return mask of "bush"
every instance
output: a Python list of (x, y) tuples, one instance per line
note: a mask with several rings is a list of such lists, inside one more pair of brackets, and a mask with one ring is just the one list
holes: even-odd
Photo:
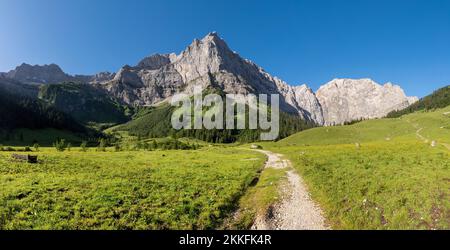
[(38, 143), (34, 143), (33, 147), (35, 151), (39, 151), (39, 144)]
[(60, 139), (62, 140), (57, 140), (53, 145), (57, 151), (62, 152), (66, 149), (66, 146), (65, 139)]
[(80, 146), (80, 151), (82, 152), (86, 152), (87, 150), (87, 141), (82, 141), (81, 145)]
[(105, 152), (106, 150), (106, 140), (102, 138), (102, 140), (101, 138), (98, 146), (97, 151), (101, 152)]

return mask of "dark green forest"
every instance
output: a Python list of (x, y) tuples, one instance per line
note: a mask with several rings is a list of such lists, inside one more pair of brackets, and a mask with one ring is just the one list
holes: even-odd
[(431, 94), (421, 99), (417, 102), (402, 110), (390, 112), (387, 116), (389, 118), (396, 118), (401, 116), (407, 114), (422, 110), (431, 110), (446, 107), (450, 105), (450, 85), (445, 87), (444, 87), (435, 91)]
[[(150, 108), (145, 111), (141, 111), (141, 115), (137, 117), (133, 120), (123, 125), (119, 126), (114, 129), (116, 131), (128, 131), (130, 135), (137, 136), (141, 138), (154, 138), (170, 136), (175, 138), (188, 137), (215, 143), (221, 143), (246, 142), (259, 141), (261, 130), (259, 129), (254, 130), (248, 129), (238, 130), (240, 129), (214, 129), (210, 130), (206, 129), (202, 129), (176, 130), (172, 128), (171, 121), (172, 114), (176, 108), (166, 104), (158, 107)], [(282, 112), (280, 112), (280, 127), (279, 140), (295, 133), (315, 126), (315, 123), (304, 121), (300, 117)]]
[(38, 100), (8, 92), (0, 87), (0, 129), (6, 130), (18, 128), (40, 129), (47, 128), (52, 128), (70, 131), (80, 133), (86, 132), (85, 127), (77, 122), (69, 115), (56, 109), (56, 108), (46, 105)]
[(91, 123), (106, 123), (115, 124), (127, 122), (133, 112), (130, 107), (123, 105), (105, 92), (87, 84), (75, 83), (67, 82), (69, 83), (53, 84), (49, 84), (41, 86), (38, 95), (39, 99), (56, 108), (72, 115), (74, 119), (84, 124)]

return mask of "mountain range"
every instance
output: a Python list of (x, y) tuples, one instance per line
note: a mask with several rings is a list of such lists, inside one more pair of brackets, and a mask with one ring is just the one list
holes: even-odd
[[(103, 72), (93, 75), (68, 75), (57, 64), (43, 65), (44, 66), (23, 64), (8, 72), (0, 73), (0, 82), (10, 89), (27, 93), (66, 112), (78, 115), (82, 122), (90, 121), (119, 123), (125, 121), (124, 107), (155, 106), (165, 102), (176, 93), (192, 93), (193, 87), (199, 85), (205, 88), (219, 89), (222, 93), (257, 94), (280, 94), (280, 106), (283, 111), (319, 125), (334, 125), (361, 119), (369, 119), (383, 117), (392, 111), (404, 109), (419, 99), (415, 97), (408, 97), (399, 86), (388, 83), (381, 85), (369, 79), (334, 79), (322, 86), (315, 92), (306, 85), (293, 86), (270, 74), (254, 63), (231, 50), (223, 39), (213, 31), (200, 40), (195, 39), (181, 54), (157, 54), (146, 57), (134, 66), (125, 65), (116, 73)], [(95, 103), (95, 110), (89, 110), (86, 103)], [(97, 115), (103, 112), (109, 115)], [(86, 112), (91, 115), (81, 115)]]

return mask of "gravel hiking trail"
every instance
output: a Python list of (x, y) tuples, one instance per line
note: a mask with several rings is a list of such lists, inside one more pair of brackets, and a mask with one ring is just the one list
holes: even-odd
[(285, 159), (282, 159), (282, 155), (264, 150), (254, 150), (265, 154), (268, 158), (264, 168), (271, 168), (282, 169), (286, 171), (287, 183), (281, 186), (281, 201), (277, 204), (273, 205), (266, 214), (258, 214), (251, 229), (264, 230), (324, 230), (331, 229), (325, 224), (325, 220), (322, 214), (323, 214), (319, 206), (311, 199), (303, 180), (292, 167), (291, 162)]

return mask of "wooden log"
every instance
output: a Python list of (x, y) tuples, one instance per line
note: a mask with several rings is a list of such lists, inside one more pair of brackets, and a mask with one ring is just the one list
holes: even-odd
[(12, 154), (12, 158), (16, 159), (17, 160), (27, 161), (29, 163), (37, 163), (38, 161), (38, 156), (28, 155), (22, 155), (16, 154)]

